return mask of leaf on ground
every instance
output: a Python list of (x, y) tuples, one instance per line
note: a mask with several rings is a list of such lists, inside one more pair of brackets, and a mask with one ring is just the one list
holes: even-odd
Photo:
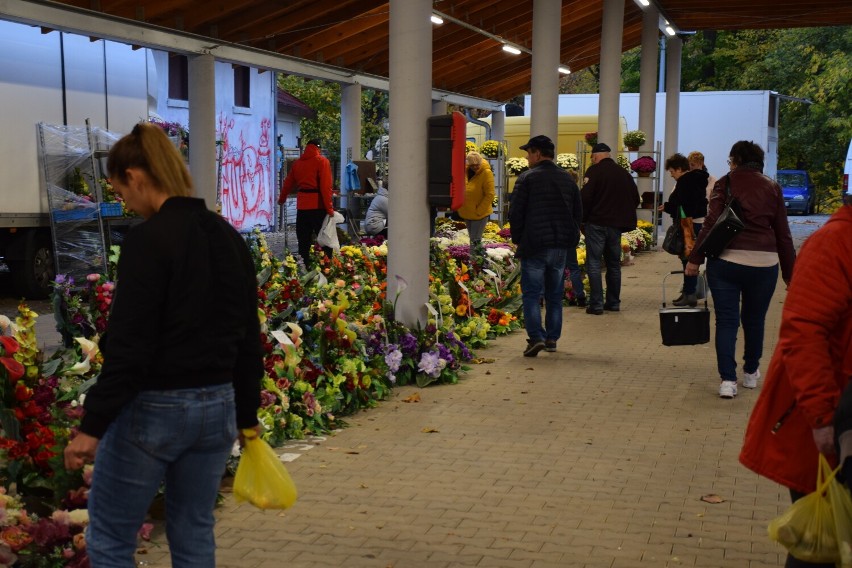
[(423, 433), (437, 433), (440, 431), (439, 430), (432, 428), (428, 427), (424, 427), (422, 430)]
[(701, 497), (702, 501), (713, 504), (717, 504), (725, 502), (723, 498), (716, 494), (709, 494)]
[(474, 357), (476, 358), (471, 359), (469, 363), (476, 364), (486, 364), (495, 362), (495, 358), (493, 358)]
[(421, 400), (419, 393), (415, 393), (403, 399), (402, 402), (407, 403), (413, 403), (420, 402)]

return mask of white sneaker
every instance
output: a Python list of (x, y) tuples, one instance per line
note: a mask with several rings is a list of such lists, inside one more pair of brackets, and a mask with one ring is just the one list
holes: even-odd
[(735, 381), (722, 381), (720, 385), (719, 392), (720, 398), (730, 399), (734, 398), (737, 394), (737, 385)]
[(744, 388), (755, 389), (757, 385), (758, 380), (761, 376), (759, 369), (758, 369), (753, 373), (744, 373), (743, 379), (742, 383)]

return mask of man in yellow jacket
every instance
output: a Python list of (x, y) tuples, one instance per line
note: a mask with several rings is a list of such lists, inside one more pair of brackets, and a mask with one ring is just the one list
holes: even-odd
[(458, 215), (465, 220), (470, 240), (471, 254), (471, 261), (482, 255), (482, 247), (481, 242), (484, 229), (493, 210), (493, 200), (495, 195), (494, 182), (494, 177), (488, 162), (478, 152), (469, 152), (466, 158), (467, 169), (466, 167), (467, 179), (464, 203), (458, 210)]

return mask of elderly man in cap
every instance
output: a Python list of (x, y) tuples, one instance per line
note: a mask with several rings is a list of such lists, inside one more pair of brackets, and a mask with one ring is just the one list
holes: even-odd
[[(313, 139), (308, 142), (301, 157), (294, 162), (283, 183), (278, 202), (282, 205), (290, 193), (297, 192), (297, 208), (296, 231), (299, 254), (306, 268), (311, 264), (309, 253), (315, 238), (320, 232), (326, 216), (334, 215), (332, 200), (332, 177), (330, 163), (320, 152), (320, 141)], [(331, 255), (331, 248), (324, 248), (326, 254)]]
[[(631, 175), (611, 158), (611, 148), (603, 143), (597, 143), (592, 147), (591, 160), (593, 165), (587, 169), (581, 194), (584, 216), (584, 231), (587, 254), (586, 267), (591, 291), (586, 313), (600, 316), (604, 310), (616, 312), (620, 310), (621, 271), (620, 267), (621, 251), (621, 233), (637, 228), (636, 209), (640, 201), (636, 185)], [(601, 271), (602, 260), (606, 261), (606, 298), (604, 302)]]
[[(530, 169), (522, 173), (515, 183), (509, 215), (512, 239), (517, 246), (516, 256), (521, 260), (521, 281), (524, 319), (529, 344), (522, 355), (533, 358), (543, 349), (550, 352), (556, 351), (556, 345), (561, 333), (566, 258), (568, 249), (576, 247), (579, 240), (582, 209), (580, 194), (576, 184), (568, 173), (553, 162), (555, 146), (550, 138), (539, 134), (519, 148), (526, 151)], [(540, 303), (543, 294), (545, 302), (545, 321), (542, 327)]]

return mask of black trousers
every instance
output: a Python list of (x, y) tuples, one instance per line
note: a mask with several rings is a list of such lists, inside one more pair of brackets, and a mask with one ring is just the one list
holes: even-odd
[[(298, 252), (307, 268), (311, 263), (310, 256), (310, 251), (313, 244), (322, 227), (322, 225), (327, 215), (325, 209), (316, 209), (314, 210), (297, 210), (296, 227), (296, 233), (298, 245)], [(324, 247), (324, 250), (328, 256), (331, 254), (331, 249)]]

